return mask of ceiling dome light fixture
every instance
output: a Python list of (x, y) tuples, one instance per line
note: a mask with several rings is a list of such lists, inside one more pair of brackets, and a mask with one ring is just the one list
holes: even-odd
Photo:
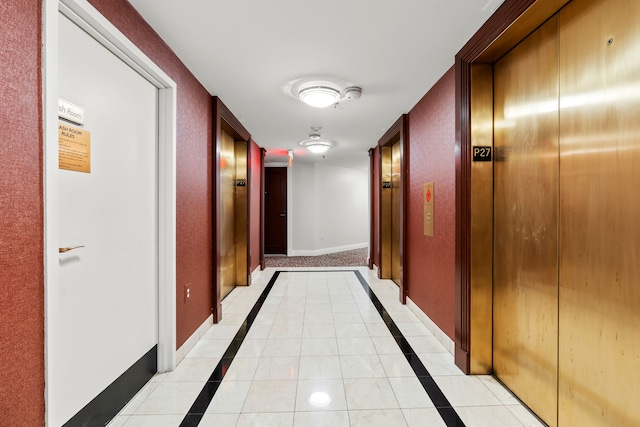
[(320, 154), (326, 152), (331, 146), (329, 142), (321, 139), (319, 140), (311, 140), (305, 141), (300, 144), (315, 154)]
[(288, 95), (309, 105), (318, 108), (326, 108), (331, 106), (335, 106), (344, 101), (351, 102), (360, 98), (362, 94), (362, 88), (354, 85), (350, 82), (339, 80), (331, 77), (315, 76), (310, 76), (288, 81), (283, 88)]
[(311, 127), (311, 132), (308, 139), (301, 142), (299, 144), (306, 148), (310, 151), (315, 154), (320, 154), (325, 152), (335, 144), (331, 141), (326, 139), (321, 138), (320, 131), (321, 127)]
[(341, 95), (339, 90), (325, 86), (313, 86), (301, 90), (298, 95), (300, 100), (311, 106), (319, 108), (324, 108), (334, 104), (340, 100)]

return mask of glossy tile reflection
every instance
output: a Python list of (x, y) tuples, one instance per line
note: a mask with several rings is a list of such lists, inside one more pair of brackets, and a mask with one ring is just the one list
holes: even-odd
[(453, 365), (453, 357), (409, 308), (397, 302), (398, 287), (390, 281), (377, 279), (372, 271), (363, 268), (349, 271), (332, 270), (276, 272), (267, 270), (248, 288), (235, 288), (223, 302), (223, 323), (213, 326), (193, 348), (173, 373), (156, 376), (112, 422), (112, 426), (154, 425), (209, 426), (412, 426), (484, 426), (494, 410), (499, 425), (528, 426), (542, 425), (506, 390), (491, 377), (466, 377)]

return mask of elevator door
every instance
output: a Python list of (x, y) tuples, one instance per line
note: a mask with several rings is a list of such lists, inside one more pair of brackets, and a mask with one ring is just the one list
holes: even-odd
[(391, 153), (391, 279), (398, 285), (400, 285), (401, 277), (401, 225), (400, 227), (402, 209), (401, 202), (401, 147), (399, 141), (392, 146)]
[(236, 280), (235, 228), (234, 220), (235, 206), (235, 140), (228, 134), (222, 131), (221, 147), (221, 151), (220, 155), (221, 159), (220, 171), (221, 203), (222, 212), (220, 216), (221, 224), (220, 253), (220, 275), (221, 279), (220, 290), (221, 299), (225, 297), (234, 288)]
[(575, 0), (560, 13), (560, 225), (562, 235), (560, 249), (559, 425), (567, 426), (640, 426), (640, 235), (640, 194), (637, 188), (640, 180), (640, 3), (636, 0)]
[(554, 427), (557, 418), (558, 272), (558, 245), (557, 222), (558, 200), (558, 49), (557, 44), (558, 20), (554, 17), (494, 65), (495, 128), (494, 143), (496, 152), (494, 168), (494, 339), (493, 360), (495, 374), (548, 424)]
[(235, 141), (231, 135), (223, 131), (221, 141), (220, 163), (221, 213), (220, 218), (221, 224), (220, 249), (220, 294), (222, 299), (238, 285), (247, 285), (248, 276), (247, 271), (247, 252), (248, 248), (247, 235), (247, 184), (246, 180), (247, 156), (246, 143), (242, 141)]
[(635, 187), (640, 180), (640, 67), (638, 63), (640, 2), (625, 0), (574, 0), (494, 66), (495, 109), (494, 280), (494, 373), (550, 426), (640, 426), (640, 375), (637, 368), (640, 360), (640, 285), (640, 250), (639, 193)]
[(391, 148), (387, 146), (380, 147), (381, 159), (381, 180), (380, 185), (381, 191), (380, 204), (381, 208), (380, 213), (380, 236), (381, 240), (380, 267), (380, 278), (385, 279), (391, 279), (391, 242), (392, 228), (391, 211), (392, 189), (391, 183), (392, 179), (391, 169)]
[(381, 230), (381, 256), (380, 277), (384, 279), (391, 279), (399, 286), (401, 286), (402, 274), (401, 232), (402, 206), (401, 193), (402, 189), (401, 170), (401, 141), (394, 144), (381, 147)]

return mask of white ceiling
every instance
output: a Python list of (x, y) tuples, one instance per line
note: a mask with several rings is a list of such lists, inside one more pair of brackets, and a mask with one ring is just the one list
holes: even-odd
[[(212, 95), (218, 96), (244, 125), (258, 145), (267, 149), (267, 162), (286, 161), (286, 150), (294, 150), (294, 161), (322, 161), (337, 165), (368, 169), (368, 150), (403, 113), (407, 113), (454, 63), (454, 56), (504, 0), (180, 0), (128, 0), (157, 32)], [(330, 80), (342, 85), (359, 86), (363, 91), (360, 100), (340, 102), (336, 108), (318, 109), (305, 105), (291, 95), (290, 88), (303, 79)], [(322, 126), (321, 135), (337, 144), (324, 155), (313, 155), (299, 145), (300, 141), (307, 139), (311, 126)]]

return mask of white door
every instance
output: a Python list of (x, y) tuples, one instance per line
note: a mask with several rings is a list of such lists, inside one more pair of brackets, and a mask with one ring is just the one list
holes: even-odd
[(84, 246), (59, 255), (59, 285), (49, 292), (48, 339), (48, 408), (50, 425), (61, 425), (67, 421), (158, 343), (158, 183), (158, 89), (67, 18), (59, 14), (59, 97), (85, 109), (85, 124), (78, 127), (90, 133), (90, 173), (59, 169), (59, 247)]

